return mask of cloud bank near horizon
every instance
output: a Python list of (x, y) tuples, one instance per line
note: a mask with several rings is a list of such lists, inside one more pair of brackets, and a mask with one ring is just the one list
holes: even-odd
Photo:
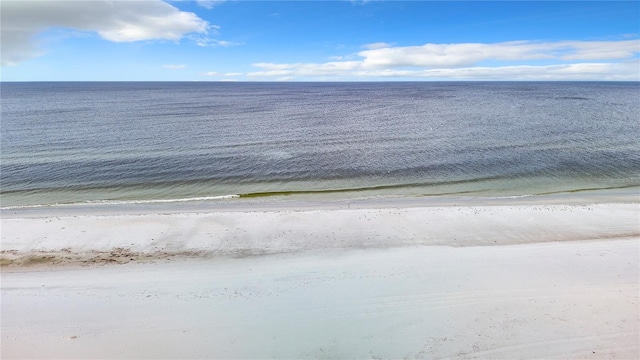
[(545, 80), (640, 80), (640, 40), (602, 41), (559, 41), (553, 42), (515, 41), (496, 43), (473, 43), (439, 44), (430, 43), (419, 46), (394, 47), (375, 44), (356, 54), (361, 60), (335, 61), (320, 63), (254, 63), (253, 66), (261, 70), (245, 74), (252, 78), (270, 78), (274, 77), (292, 79), (300, 77), (311, 78), (315, 77), (336, 78), (357, 77), (362, 78), (381, 77), (466, 79), (475, 80), (480, 79), (499, 80), (503, 79), (524, 80), (536, 79)]

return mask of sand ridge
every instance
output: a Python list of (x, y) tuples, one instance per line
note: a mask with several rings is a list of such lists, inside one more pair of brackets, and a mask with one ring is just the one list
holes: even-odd
[(77, 214), (60, 216), (46, 213), (39, 217), (14, 215), (0, 219), (2, 227), (2, 247), (0, 251), (0, 264), (6, 267), (44, 265), (128, 263), (134, 261), (149, 261), (183, 257), (248, 256), (300, 252), (324, 249), (382, 248), (422, 245), (458, 246), (478, 246), (640, 237), (639, 205), (635, 203), (613, 204), (608, 203), (576, 205), (540, 204), (484, 206), (417, 206), (412, 202), (413, 207), (367, 208), (300, 209), (293, 207), (268, 210), (253, 210), (249, 208), (231, 211), (120, 214), (116, 212), (88, 215)]

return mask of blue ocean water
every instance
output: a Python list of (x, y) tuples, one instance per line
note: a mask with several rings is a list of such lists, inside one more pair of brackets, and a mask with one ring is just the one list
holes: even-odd
[(569, 82), (331, 83), (143, 83), (135, 82), (67, 83), (1, 83), (0, 160), (0, 198), (2, 207), (105, 202), (142, 202), (200, 200), (244, 196), (312, 194), (319, 196), (519, 196), (640, 186), (640, 82)]

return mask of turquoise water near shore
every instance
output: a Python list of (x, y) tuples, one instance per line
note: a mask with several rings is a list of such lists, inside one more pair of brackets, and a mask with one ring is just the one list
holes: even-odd
[(508, 83), (36, 83), (1, 83), (2, 117), (0, 124), (0, 204), (3, 208), (92, 203), (142, 203), (196, 201), (276, 196), (308, 196), (333, 198), (415, 196), (509, 197), (618, 189), (634, 194), (640, 185), (640, 83), (603, 82), (586, 83), (512, 82)]

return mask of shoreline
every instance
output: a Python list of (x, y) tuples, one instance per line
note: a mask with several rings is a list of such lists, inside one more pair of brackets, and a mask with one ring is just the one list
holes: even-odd
[(283, 195), (263, 197), (246, 198), (233, 195), (186, 199), (158, 200), (115, 201), (41, 205), (0, 207), (0, 217), (6, 218), (17, 217), (32, 217), (89, 214), (95, 215), (118, 214), (142, 214), (176, 212), (182, 213), (255, 210), (260, 211), (301, 209), (325, 209), (329, 210), (351, 208), (366, 209), (392, 207), (439, 207), (462, 206), (529, 205), (580, 205), (610, 203), (640, 203), (640, 186), (586, 190), (574, 192), (563, 192), (548, 194), (535, 194), (492, 196), (436, 195), (411, 195), (350, 197), (321, 195)]

